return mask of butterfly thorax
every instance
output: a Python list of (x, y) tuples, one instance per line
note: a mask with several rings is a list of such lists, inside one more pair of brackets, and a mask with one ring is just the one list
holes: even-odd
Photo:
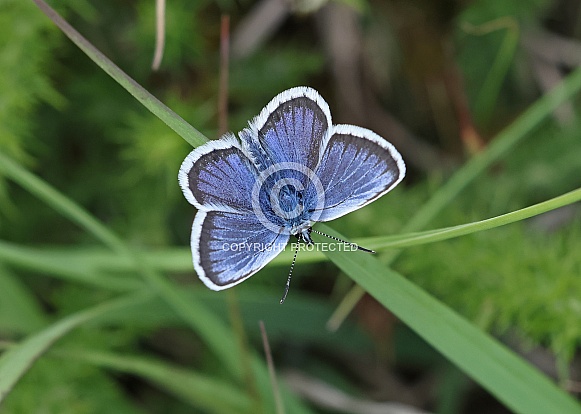
[[(264, 188), (265, 192), (261, 192), (262, 202), (261, 206), (265, 206), (266, 218), (281, 229), (283, 233), (298, 236), (306, 232), (315, 222), (313, 215), (316, 205), (316, 200), (311, 196), (309, 191), (305, 191), (300, 183), (292, 177), (285, 176), (284, 174), (279, 173), (272, 176), (278, 180), (267, 180)], [(302, 239), (310, 240), (307, 236)]]

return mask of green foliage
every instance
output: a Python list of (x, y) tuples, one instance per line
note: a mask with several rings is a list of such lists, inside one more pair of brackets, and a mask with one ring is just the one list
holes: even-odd
[[(175, 167), (183, 161), (184, 155), (191, 151), (191, 146), (172, 131), (162, 122), (148, 114), (133, 112), (126, 115), (125, 125), (118, 128), (114, 133), (120, 147), (119, 158), (124, 168), (116, 181), (114, 191), (120, 195), (122, 214), (118, 216), (122, 221), (116, 223), (116, 227), (130, 240), (134, 240), (138, 244), (151, 246), (168, 244), (171, 240), (172, 228), (168, 226), (168, 217), (172, 211), (171, 206), (179, 205), (181, 195), (175, 191), (176, 173)], [(212, 109), (200, 101), (193, 117), (196, 125), (207, 125), (213, 117)], [(174, 108), (182, 108), (187, 111), (186, 104), (173, 97), (168, 97)], [(145, 182), (148, 182), (143, 191), (136, 192), (131, 190)], [(149, 205), (147, 209), (139, 207), (144, 205)]]
[(6, 400), (3, 406), (4, 411), (11, 414), (40, 413), (86, 414), (109, 412), (113, 406), (116, 413), (125, 414), (134, 414), (146, 412), (126, 399), (114, 380), (108, 376), (101, 370), (81, 362), (70, 361), (65, 365), (61, 359), (51, 358), (46, 358), (37, 362), (27, 374), (19, 385), (18, 392), (12, 393)]
[[(524, 31), (538, 28), (539, 22), (550, 3), (545, 0), (521, 0), (512, 2), (489, 1), (475, 1), (458, 16), (455, 36), (458, 43), (458, 63), (463, 67), (463, 75), (467, 86), (466, 90), (470, 96), (475, 119), (480, 127), (487, 129), (490, 125), (494, 128), (498, 128), (493, 119), (494, 114), (498, 114), (505, 118), (515, 105), (514, 92), (518, 92), (518, 96), (527, 95), (532, 82), (531, 74), (521, 69), (530, 65), (529, 58), (522, 53), (517, 53), (518, 43)], [(480, 69), (484, 67), (491, 67), (487, 72)]]
[[(16, 159), (30, 164), (32, 160), (30, 155), (32, 146), (39, 141), (32, 139), (33, 132), (37, 131), (32, 117), (34, 110), (40, 101), (57, 106), (63, 106), (63, 98), (56, 91), (49, 80), (50, 73), (45, 69), (51, 58), (51, 52), (57, 43), (57, 30), (52, 23), (38, 13), (37, 9), (32, 3), (15, 0), (4, 0), (0, 5), (0, 43), (2, 47), (0, 54), (0, 72), (2, 76), (0, 83), (0, 95), (2, 99), (0, 106), (0, 150)], [(8, 200), (6, 182), (0, 175), (0, 208), (6, 209)]]
[(13, 335), (23, 335), (31, 333), (42, 327), (46, 322), (45, 318), (39, 305), (27, 288), (16, 276), (10, 269), (0, 264), (0, 331), (6, 334)]
[[(501, 334), (515, 330), (526, 339), (526, 343), (548, 345), (560, 361), (560, 367), (567, 366), (581, 342), (579, 303), (581, 283), (578, 277), (581, 267), (577, 253), (581, 248), (579, 233), (581, 214), (573, 212), (577, 219), (566, 219), (565, 224), (553, 229), (554, 225), (541, 227), (541, 220), (523, 223), (458, 239), (452, 242), (432, 244), (407, 250), (398, 264), (398, 268), (418, 283), (485, 328)], [(530, 138), (524, 146), (528, 151), (516, 151), (504, 160), (501, 171), (481, 176), (470, 189), (436, 220), (440, 225), (467, 222), (483, 216), (493, 216), (561, 193), (577, 180), (578, 161), (574, 155), (581, 151), (581, 143), (578, 138), (578, 122), (556, 134), (556, 126), (547, 126)], [(554, 211), (552, 220), (559, 224), (561, 216), (567, 217), (571, 213)]]

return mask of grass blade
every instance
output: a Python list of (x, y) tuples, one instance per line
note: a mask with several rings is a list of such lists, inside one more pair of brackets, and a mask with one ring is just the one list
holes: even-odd
[[(241, 379), (245, 376), (240, 362), (242, 358), (240, 349), (231, 345), (236, 342), (234, 335), (225, 323), (209, 309), (202, 304), (190, 301), (184, 294), (181, 288), (175, 286), (164, 278), (149, 262), (145, 255), (132, 250), (114, 233), (78, 205), (45, 182), (23, 168), (6, 156), (0, 154), (0, 171), (4, 171), (9, 177), (53, 208), (58, 211), (65, 217), (78, 224), (110, 247), (121, 257), (129, 262), (142, 276), (144, 280), (156, 294), (160, 296), (205, 342), (208, 347), (222, 362), (225, 370), (231, 373), (234, 378)], [(256, 355), (252, 353), (254, 373), (257, 377), (257, 382), (263, 383), (261, 397), (266, 405), (270, 397), (268, 386), (268, 372), (263, 362)], [(287, 393), (287, 402), (293, 404), (295, 412), (307, 412), (307, 408), (291, 395)]]
[(581, 189), (577, 189), (549, 200), (518, 210), (495, 217), (475, 222), (430, 231), (393, 236), (358, 239), (356, 242), (376, 250), (384, 248), (401, 248), (436, 242), (466, 235), (477, 232), (491, 229), (524, 220), (547, 212), (576, 202), (581, 200)]
[(30, 336), (22, 342), (6, 351), (0, 358), (0, 404), (17, 382), (26, 372), (34, 362), (38, 358), (49, 349), (52, 344), (72, 330), (82, 324), (98, 318), (112, 312), (122, 312), (126, 308), (133, 306), (137, 303), (151, 299), (151, 294), (139, 294), (114, 300), (68, 316), (44, 329)]
[[(532, 105), (511, 124), (498, 134), (488, 147), (481, 153), (472, 158), (449, 179), (414, 215), (402, 229), (402, 233), (416, 232), (426, 227), (432, 219), (438, 215), (466, 186), (520, 142), (525, 137), (539, 126), (554, 110), (581, 90), (581, 66), (571, 73), (548, 93), (543, 96)], [(337, 311), (330, 317), (329, 326), (339, 326), (365, 292), (356, 284), (348, 295), (348, 300), (338, 306)], [(387, 265), (393, 263), (400, 254), (395, 250), (386, 261)]]
[[(456, 365), (510, 408), (517, 412), (534, 414), (559, 413), (581, 413), (581, 406), (572, 398), (554, 384), (546, 377), (507, 348), (479, 329), (401, 275), (387, 268), (371, 255), (359, 252), (347, 253), (328, 251), (327, 255), (335, 264), (401, 320)], [(322, 230), (337, 237), (344, 237), (326, 227)]]
[[(0, 241), (0, 259), (11, 264), (33, 270), (47, 272), (71, 280), (113, 290), (127, 291), (141, 287), (142, 283), (130, 278), (109, 277), (102, 271), (128, 272), (137, 270), (132, 261), (97, 248), (77, 249), (31, 248)], [(581, 188), (540, 203), (495, 217), (475, 222), (444, 228), (421, 232), (396, 235), (353, 239), (355, 243), (377, 250), (392, 248), (403, 248), (442, 241), (503, 226), (539, 215), (581, 200)], [(176, 272), (186, 272), (191, 270), (191, 253), (189, 248), (171, 248), (147, 253), (149, 264), (159, 271)], [(328, 260), (320, 251), (312, 250), (301, 253), (301, 264)], [(292, 252), (286, 251), (274, 259), (271, 263), (288, 265), (292, 257)]]
[(28, 171), (6, 156), (0, 153), (0, 168), (6, 175), (70, 220), (76, 223), (100, 240), (120, 256), (126, 258), (141, 274), (144, 279), (156, 293), (160, 295), (189, 325), (203, 337), (229, 370), (236, 376), (241, 376), (238, 356), (233, 353), (229, 343), (231, 338), (226, 326), (207, 310), (198, 304), (188, 302), (177, 288), (167, 281), (154, 269), (150, 266), (145, 258), (130, 249), (119, 237), (77, 204), (45, 182)]
[[(7, 263), (37, 271), (47, 272), (70, 280), (93, 285), (112, 290), (126, 291), (141, 287), (142, 283), (133, 279), (106, 276), (102, 271), (128, 272), (136, 270), (134, 263), (130, 260), (97, 248), (78, 249), (48, 248), (41, 249), (22, 246), (0, 241), (0, 259)], [(581, 188), (540, 203), (495, 217), (475, 222), (422, 232), (395, 235), (352, 239), (355, 243), (376, 250), (392, 248), (403, 248), (442, 241), (503, 226), (533, 217), (576, 202), (581, 201)], [(149, 264), (159, 271), (176, 272), (186, 272), (191, 270), (191, 252), (189, 248), (172, 248), (147, 253)], [(301, 264), (328, 260), (320, 251), (312, 250), (301, 253)], [(288, 265), (292, 257), (292, 252), (286, 251), (274, 259), (271, 263)]]
[(237, 387), (220, 380), (156, 360), (137, 357), (129, 355), (122, 356), (109, 353), (83, 350), (68, 350), (55, 350), (54, 355), (65, 358), (74, 358), (104, 368), (139, 376), (155, 384), (181, 400), (195, 407), (200, 408), (205, 412), (228, 413), (239, 412), (237, 413), (251, 412), (252, 402), (248, 396)]
[[(31, 247), (14, 244), (0, 240), (0, 261), (14, 267), (24, 269), (45, 275), (51, 275), (70, 282), (79, 283), (116, 292), (124, 292), (137, 290), (146, 287), (141, 279), (129, 272), (135, 272), (135, 267), (130, 260), (121, 257), (117, 254), (101, 248), (81, 249), (76, 247), (72, 248)], [(116, 271), (114, 275), (109, 274), (110, 270)], [(181, 267), (186, 268), (185, 264)]]
[(206, 137), (169, 108), (152, 95), (144, 88), (124, 72), (88, 41), (69, 24), (53, 9), (48, 4), (42, 0), (33, 0), (36, 4), (65, 34), (72, 41), (91, 59), (102, 69), (132, 95), (142, 104), (155, 115), (194, 147), (201, 145), (207, 141)]

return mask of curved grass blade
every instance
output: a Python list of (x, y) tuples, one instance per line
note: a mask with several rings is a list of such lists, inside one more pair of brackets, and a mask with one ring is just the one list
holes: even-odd
[(141, 274), (146, 282), (196, 331), (205, 339), (210, 347), (224, 363), (226, 368), (236, 376), (241, 377), (239, 358), (232, 350), (229, 344), (231, 339), (227, 327), (206, 309), (198, 304), (188, 302), (177, 288), (167, 281), (152, 267), (148, 263), (145, 257), (132, 250), (114, 233), (92, 216), (84, 209), (48, 184), (4, 155), (0, 153), (0, 168), (7, 176), (70, 220), (76, 223), (105, 244), (121, 257), (125, 257)]
[(89, 350), (68, 350), (56, 350), (50, 354), (68, 359), (72, 358), (104, 368), (121, 372), (127, 374), (136, 375), (155, 384), (182, 401), (206, 412), (223, 413), (248, 413), (252, 411), (252, 402), (248, 395), (236, 387), (222, 380), (209, 377), (181, 367), (171, 365), (162, 361), (128, 355), (119, 355)]
[[(79, 283), (116, 292), (124, 292), (133, 291), (145, 287), (143, 281), (131, 273), (135, 271), (135, 266), (132, 266), (131, 261), (123, 258), (117, 254), (101, 248), (81, 249), (76, 247), (67, 249), (47, 247), (34, 247), (18, 245), (0, 240), (0, 262), (5, 263), (11, 266), (47, 275), (52, 275), (58, 278), (72, 282)], [(108, 270), (118, 271), (115, 275), (108, 274)]]
[[(340, 268), (365, 290), (441, 353), (515, 412), (534, 414), (559, 413), (581, 413), (581, 406), (540, 372), (501, 344), (420, 288), (383, 264), (369, 254), (354, 252), (349, 254), (327, 251), (326, 255)], [(323, 231), (340, 238), (344, 237), (325, 226)]]
[[(132, 250), (119, 237), (73, 201), (33, 174), (27, 171), (8, 157), (0, 153), (0, 171), (4, 171), (11, 179), (69, 219), (76, 223), (102, 241), (120, 256), (129, 262), (142, 276), (144, 280), (156, 294), (160, 296), (205, 342), (210, 350), (218, 357), (227, 371), (232, 374), (234, 378), (241, 379), (246, 375), (256, 375), (256, 379), (260, 386), (262, 403), (268, 404), (271, 397), (268, 379), (268, 372), (262, 360), (258, 359), (257, 354), (252, 354), (253, 373), (244, 373), (241, 364), (241, 348), (231, 345), (236, 343), (235, 336), (224, 322), (209, 309), (202, 304), (190, 301), (183, 293), (182, 289), (175, 286), (164, 278), (149, 262), (148, 258), (143, 254)], [(292, 395), (286, 392), (286, 402), (294, 407), (293, 413), (309, 412), (308, 408)]]
[(80, 325), (113, 312), (122, 312), (127, 308), (150, 299), (153, 295), (140, 293), (139, 295), (134, 295), (104, 303), (94, 307), (68, 316), (36, 333), (31, 335), (18, 345), (9, 348), (0, 358), (0, 404), (12, 388), (38, 358), (49, 349), (52, 344), (72, 330)]
[[(52, 273), (64, 278), (113, 290), (131, 290), (143, 286), (137, 280), (127, 278), (121, 280), (104, 275), (100, 271), (130, 272), (136, 270), (133, 261), (96, 248), (90, 248), (82, 250), (74, 249), (35, 248), (20, 246), (0, 241), (0, 259), (8, 263), (34, 270)], [(442, 241), (500, 227), (536, 216), (576, 202), (581, 201), (581, 188), (548, 200), (522, 209), (484, 220), (450, 227), (421, 232), (396, 235), (353, 239), (355, 243), (376, 250), (395, 248), (403, 248)], [(176, 272), (183, 272), (191, 270), (191, 253), (189, 248), (171, 248), (147, 253), (149, 264), (159, 271)], [(316, 250), (310, 250), (301, 253), (301, 263), (311, 263), (327, 260), (323, 253)], [(273, 260), (272, 264), (287, 265), (292, 258), (292, 252), (285, 251)]]
[[(8, 263), (34, 270), (52, 273), (68, 279), (114, 290), (133, 290), (143, 285), (134, 279), (121, 279), (108, 277), (98, 272), (103, 270), (121, 272), (135, 271), (135, 267), (131, 260), (97, 248), (79, 249), (45, 248), (41, 249), (22, 246), (0, 241), (0, 259)], [(355, 243), (376, 250), (395, 248), (403, 248), (442, 241), (478, 232), (492, 229), (520, 221), (581, 201), (581, 188), (546, 201), (518, 210), (488, 219), (465, 224), (421, 232), (396, 235), (352, 239)], [(147, 253), (150, 265), (160, 271), (182, 272), (191, 270), (191, 253), (189, 248), (171, 248)], [(302, 252), (301, 263), (310, 263), (328, 260), (324, 254), (316, 250)], [(273, 260), (271, 264), (287, 264), (292, 258), (292, 252), (285, 251)]]
[(206, 137), (151, 94), (117, 66), (80, 34), (53, 9), (44, 0), (33, 0), (36, 4), (63, 32), (72, 41), (91, 59), (149, 110), (173, 130), (194, 147), (201, 145), (207, 141)]
[[(461, 168), (420, 208), (402, 229), (402, 233), (416, 232), (422, 229), (472, 181), (514, 147), (525, 137), (539, 126), (559, 106), (581, 90), (581, 66), (572, 72), (560, 83), (549, 92), (540, 98), (507, 127), (501, 131), (485, 150), (471, 159)], [(355, 305), (365, 292), (358, 285), (354, 286), (329, 320), (329, 325), (338, 327), (351, 311)], [(386, 263), (391, 265), (400, 254), (396, 251), (391, 254)]]
[(477, 232), (491, 229), (524, 220), (573, 203), (577, 202), (581, 200), (581, 188), (546, 201), (518, 210), (495, 217), (475, 222), (439, 229), (416, 233), (405, 234), (394, 236), (367, 238), (357, 239), (356, 242), (375, 250), (390, 248), (402, 248), (441, 241), (466, 235)]

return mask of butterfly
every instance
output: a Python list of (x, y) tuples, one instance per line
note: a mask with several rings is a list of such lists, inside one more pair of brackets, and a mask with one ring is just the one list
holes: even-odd
[[(316, 90), (308, 87), (294, 87), (275, 96), (236, 138), (231, 132), (216, 140), (210, 141), (189, 153), (180, 167), (178, 181), (185, 197), (197, 210), (191, 232), (191, 246), (194, 269), (204, 284), (212, 290), (223, 290), (239, 284), (259, 271), (281, 252), (293, 236), (309, 245), (314, 244), (310, 235), (315, 223), (333, 220), (368, 204), (390, 191), (404, 178), (406, 169), (403, 159), (394, 146), (370, 130), (352, 125), (333, 125), (328, 105)], [(282, 302), (286, 297), (295, 260), (295, 253), (285, 291)]]

